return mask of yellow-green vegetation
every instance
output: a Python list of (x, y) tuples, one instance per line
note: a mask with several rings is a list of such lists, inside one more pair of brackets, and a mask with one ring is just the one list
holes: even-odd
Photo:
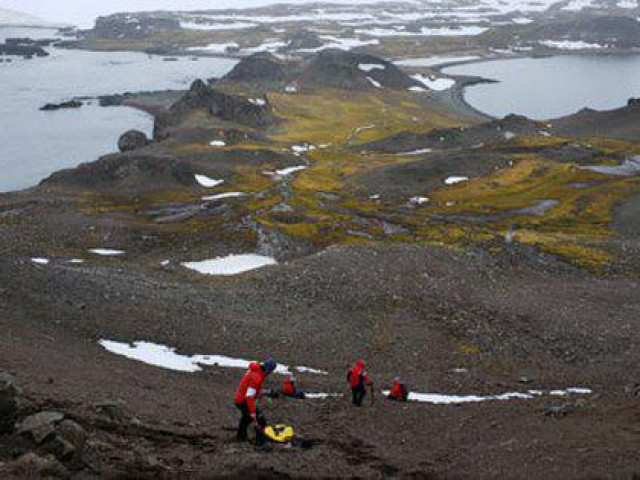
[(434, 104), (427, 109), (419, 97), (409, 92), (358, 92), (334, 90), (322, 90), (313, 92), (304, 92), (294, 95), (275, 93), (268, 96), (279, 118), (283, 120), (279, 130), (272, 137), (274, 141), (294, 143), (306, 142), (318, 145), (342, 145), (348, 142), (355, 144), (381, 139), (402, 131), (424, 132), (437, 128), (460, 125), (459, 119)]

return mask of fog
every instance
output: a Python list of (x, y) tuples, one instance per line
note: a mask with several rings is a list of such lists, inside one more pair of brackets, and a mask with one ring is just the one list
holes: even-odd
[[(266, 0), (104, 0), (100, 1), (92, 0), (0, 0), (0, 7), (7, 8), (35, 15), (47, 20), (66, 23), (70, 23), (84, 27), (92, 25), (93, 21), (97, 16), (116, 12), (127, 11), (160, 10), (180, 10), (230, 8), (241, 8), (255, 6), (261, 6), (276, 3), (311, 3), (310, 0), (282, 0), (278, 2)], [(345, 0), (345, 3), (371, 3), (375, 0)]]

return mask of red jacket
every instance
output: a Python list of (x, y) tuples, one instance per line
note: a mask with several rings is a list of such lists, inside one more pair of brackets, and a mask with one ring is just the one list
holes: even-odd
[(283, 393), (285, 395), (294, 395), (296, 392), (296, 388), (294, 382), (290, 379), (292, 378), (287, 378), (284, 380)]
[(408, 397), (408, 391), (405, 385), (401, 382), (395, 381), (391, 390), (389, 394), (389, 398), (395, 400), (406, 401)]
[(362, 360), (358, 360), (355, 366), (349, 371), (347, 376), (350, 386), (353, 388), (357, 387), (363, 382), (370, 386), (372, 383), (365, 369), (365, 365)]
[(260, 363), (256, 362), (252, 362), (250, 365), (248, 370), (242, 379), (234, 397), (234, 402), (239, 405), (246, 401), (251, 414), (256, 414), (256, 399), (259, 397), (264, 381), (268, 375), (261, 367)]

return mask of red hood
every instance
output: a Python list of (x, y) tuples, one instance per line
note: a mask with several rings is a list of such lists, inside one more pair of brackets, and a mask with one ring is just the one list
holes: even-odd
[(253, 372), (258, 372), (262, 370), (261, 368), (261, 364), (258, 362), (251, 362), (249, 366), (249, 370)]

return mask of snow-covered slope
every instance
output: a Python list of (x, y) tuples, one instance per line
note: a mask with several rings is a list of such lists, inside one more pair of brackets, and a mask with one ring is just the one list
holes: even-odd
[(0, 8), (0, 26), (32, 26), (36, 27), (43, 26), (53, 26), (53, 24), (34, 16), (24, 13), (8, 9)]

